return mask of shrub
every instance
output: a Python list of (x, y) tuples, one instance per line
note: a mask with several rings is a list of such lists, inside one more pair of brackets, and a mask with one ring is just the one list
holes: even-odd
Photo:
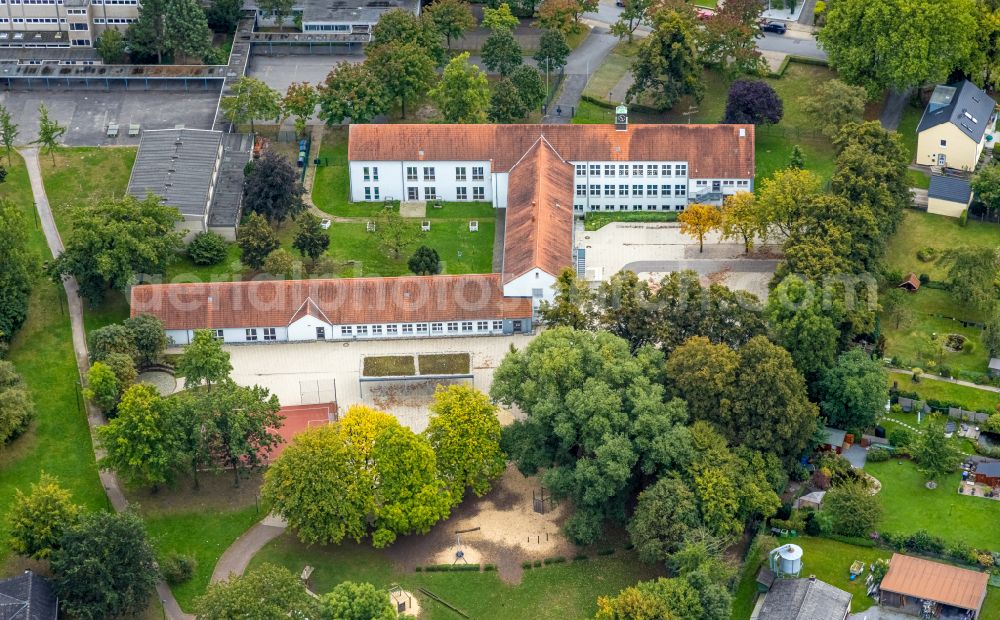
[(923, 530), (918, 530), (907, 537), (903, 542), (903, 547), (909, 551), (920, 552), (940, 553), (944, 551), (945, 546), (944, 542), (941, 538), (934, 536)]
[(415, 572), (422, 572), (422, 566), (416, 566), (415, 568)]
[(531, 569), (532, 567), (532, 562), (528, 561), (521, 563), (522, 569), (527, 570)]
[(961, 227), (966, 227), (968, 222), (968, 209), (964, 209), (961, 214), (958, 222)]
[(187, 248), (187, 255), (194, 264), (203, 266), (219, 264), (225, 260), (227, 253), (228, 245), (225, 239), (219, 234), (212, 232), (200, 232), (192, 239)]
[(575, 556), (574, 555), (573, 560), (574, 562), (583, 561), (587, 560), (588, 558), (589, 557), (584, 554), (579, 554)]
[(926, 247), (919, 249), (916, 253), (916, 257), (922, 262), (930, 262), (934, 260), (938, 257), (938, 252), (936, 248), (930, 247)]
[(556, 557), (551, 557), (544, 560), (544, 565), (550, 565), (564, 563), (566, 562), (566, 558), (562, 556), (558, 556)]
[(169, 584), (174, 585), (180, 584), (190, 580), (197, 565), (196, 560), (191, 556), (175, 552), (170, 552), (160, 563), (160, 570), (163, 577)]
[(892, 457), (888, 450), (881, 448), (873, 448), (868, 451), (867, 461), (872, 462), (883, 462), (887, 461)]
[(535, 560), (534, 563), (534, 567), (541, 567), (542, 565), (542, 561), (540, 560)]
[(977, 554), (977, 563), (981, 566), (987, 568), (994, 566), (994, 559), (992, 553), (987, 552)]
[(486, 572), (491, 572), (496, 571), (496, 566), (493, 564), (488, 564), (484, 565), (483, 570)]
[(919, 273), (919, 280), (922, 285), (926, 285), (926, 284), (931, 281), (929, 275), (925, 273), (921, 273), (920, 275)]

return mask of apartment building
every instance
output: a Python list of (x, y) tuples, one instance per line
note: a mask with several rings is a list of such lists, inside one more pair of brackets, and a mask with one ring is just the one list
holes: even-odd
[(103, 31), (110, 28), (122, 30), (138, 19), (139, 0), (0, 0), (0, 47), (17, 48), (33, 47), (38, 48), (70, 48), (91, 47)]

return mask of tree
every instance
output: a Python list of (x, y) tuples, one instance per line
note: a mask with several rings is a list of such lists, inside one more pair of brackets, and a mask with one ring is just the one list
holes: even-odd
[(141, 274), (160, 274), (183, 246), (182, 234), (175, 229), (175, 223), (182, 220), (178, 210), (162, 204), (159, 198), (150, 196), (141, 201), (131, 196), (126, 195), (119, 198), (105, 197), (91, 206), (72, 207), (67, 215), (75, 224), (66, 239), (64, 251), (48, 265), (49, 274), (57, 283), (66, 275), (76, 276), (82, 295), (94, 304), (100, 304), (106, 290), (111, 288), (123, 291)]
[(165, 3), (164, 20), (164, 26), (166, 38), (165, 46), (172, 51), (175, 62), (185, 58), (200, 59), (206, 54), (211, 47), (212, 32), (209, 28), (202, 6), (197, 0), (169, 0)]
[(321, 254), (326, 251), (330, 243), (330, 237), (322, 227), (319, 217), (307, 212), (301, 219), (298, 230), (293, 242), (293, 247), (298, 250), (303, 257), (308, 256), (314, 265)]
[(367, 123), (386, 111), (388, 106), (389, 96), (381, 82), (377, 79), (368, 62), (360, 63), (341, 62), (336, 64), (327, 76), (325, 83), (319, 89), (319, 117), (329, 126), (337, 125), (348, 119), (355, 123)]
[(638, 501), (634, 514), (628, 525), (629, 538), (643, 561), (651, 563), (664, 562), (678, 549), (691, 529), (697, 527), (700, 521), (695, 495), (681, 478), (668, 476), (660, 479), (639, 494)]
[(504, 30), (509, 31), (513, 31), (520, 23), (519, 19), (512, 14), (508, 3), (505, 2), (500, 4), (496, 8), (484, 7), (481, 25), (493, 33)]
[(158, 578), (158, 571), (155, 556), (146, 535), (141, 518), (131, 511), (118, 513), (97, 512), (84, 515), (77, 523), (65, 531), (59, 541), (60, 547), (51, 553), (51, 567), (54, 574), (54, 591), (59, 598), (61, 609), (75, 618), (93, 620), (101, 618), (138, 617), (147, 605)]
[(701, 67), (697, 59), (697, 44), (694, 25), (690, 19), (671, 8), (654, 13), (652, 33), (640, 44), (632, 69), (635, 81), (626, 94), (626, 101), (632, 101), (643, 95), (649, 97), (654, 107), (661, 112), (671, 109), (685, 94), (700, 102), (704, 94)]
[(81, 508), (72, 503), (71, 493), (60, 486), (58, 478), (43, 472), (38, 483), (31, 483), (29, 495), (15, 488), (15, 495), (9, 515), (9, 544), (16, 553), (38, 559), (48, 558), (53, 550), (57, 549), (64, 531), (75, 524), (81, 513)]
[(97, 50), (104, 64), (119, 64), (123, 62), (126, 56), (126, 46), (124, 37), (120, 31), (113, 29), (106, 29), (99, 37), (97, 43)]
[(308, 119), (312, 116), (319, 101), (319, 95), (316, 89), (306, 82), (293, 82), (288, 88), (281, 104), (284, 114), (293, 116), (296, 135), (304, 135)]
[(722, 224), (722, 213), (717, 207), (705, 204), (691, 204), (677, 218), (681, 225), (681, 232), (695, 238), (699, 241), (699, 252), (703, 252), (704, 237), (709, 233), (720, 229)]
[(649, 17), (648, 12), (652, 5), (652, 0), (625, 0), (625, 5), (623, 10), (619, 15), (619, 19), (611, 25), (610, 32), (621, 40), (627, 37), (630, 44), (633, 40), (634, 32), (640, 26), (649, 25)]
[[(469, 63), (469, 52), (464, 52), (454, 58), (447, 64), (437, 85), (429, 91), (429, 95), (443, 115), (445, 122), (452, 123), (485, 123), (490, 96), (489, 86), (485, 74), (477, 67)], [(459, 2), (462, 0), (436, 0), (440, 2)]]
[(740, 191), (724, 199), (721, 215), (721, 232), (724, 239), (737, 239), (743, 242), (745, 251), (748, 255), (757, 238), (766, 236), (766, 224), (761, 215), (761, 209), (757, 204), (755, 196), (752, 192)]
[(566, 37), (560, 30), (548, 29), (543, 29), (539, 42), (539, 46), (533, 57), (536, 61), (539, 69), (548, 72), (558, 71), (565, 67), (570, 50)]
[(248, 387), (240, 386), (227, 379), (219, 384), (216, 391), (206, 397), (205, 402), (211, 413), (211, 423), (206, 434), (206, 442), (209, 452), (214, 455), (234, 473), (234, 486), (239, 486), (240, 477), (239, 468), (255, 468), (267, 461), (268, 455), (282, 440), (277, 431), (282, 425), (284, 418), (281, 414), (278, 399), (265, 388), (258, 386)]
[(280, 247), (280, 242), (265, 218), (256, 213), (251, 213), (237, 229), (237, 244), (241, 249), (242, 262), (252, 269), (261, 269), (267, 257), (274, 251)]
[(112, 354), (116, 353), (126, 355), (134, 360), (138, 360), (140, 355), (133, 332), (124, 323), (120, 324), (113, 323), (91, 331), (88, 338), (88, 346), (91, 362), (104, 361)]
[(883, 315), (890, 321), (893, 326), (897, 330), (910, 324), (914, 317), (914, 312), (910, 305), (910, 301), (906, 292), (896, 286), (892, 286), (881, 294), (879, 300)]
[(734, 391), (735, 378), (739, 369), (739, 354), (726, 345), (711, 343), (706, 337), (696, 336), (689, 339), (671, 353), (667, 359), (665, 367), (670, 384), (675, 394), (686, 401), (692, 419), (717, 423), (727, 415), (731, 397)]
[(0, 448), (7, 442), (21, 435), (27, 428), (35, 414), (34, 405), (26, 384), (16, 370), (13, 364), (5, 360), (0, 360)]
[(44, 104), (40, 104), (38, 108), (39, 117), (38, 138), (30, 143), (40, 145), (42, 150), (51, 156), (53, 164), (55, 163), (55, 151), (61, 147), (59, 141), (66, 131), (66, 127), (59, 124), (57, 121), (50, 119), (48, 109)]
[(189, 243), (186, 249), (187, 256), (195, 265), (204, 266), (217, 265), (224, 261), (228, 252), (228, 243), (221, 235), (208, 231), (203, 231), (196, 234)]
[(84, 397), (89, 400), (107, 415), (113, 414), (118, 405), (123, 388), (121, 387), (115, 374), (107, 365), (99, 361), (92, 364), (87, 373), (87, 385), (83, 391)]
[(0, 105), (0, 138), (7, 152), (8, 164), (11, 164), (11, 152), (15, 144), (16, 139), (19, 134), (18, 125), (12, 122), (12, 116), (5, 106)]
[(166, 19), (165, 15), (167, 0), (148, 0), (143, 2), (139, 8), (137, 20), (128, 27), (125, 36), (125, 44), (134, 60), (155, 57), (157, 65), (163, 63), (163, 54), (169, 50), (166, 32)]
[(778, 171), (762, 182), (757, 201), (761, 208), (761, 217), (768, 229), (774, 228), (786, 237), (798, 228), (799, 222), (811, 200), (819, 194), (822, 182), (816, 174), (807, 170), (790, 168)]
[(614, 597), (599, 597), (596, 620), (707, 620), (697, 589), (684, 578), (661, 578), (655, 580), (642, 582), (627, 588)]
[(730, 86), (723, 123), (747, 123), (757, 125), (777, 124), (783, 116), (783, 103), (781, 99), (771, 86), (764, 81), (756, 80), (737, 80)]
[[(972, 176), (971, 187), (980, 201), (990, 210), (1000, 209), (1000, 165), (993, 163), (982, 167)], [(2, 127), (2, 116), (0, 116), (0, 127)]]
[(396, 209), (392, 207), (386, 207), (380, 211), (376, 217), (374, 234), (380, 246), (395, 259), (399, 258), (403, 251), (410, 247), (424, 236), (422, 232), (417, 229), (414, 224), (401, 217)]
[(241, 0), (213, 0), (211, 4), (205, 12), (208, 25), (214, 32), (230, 34), (234, 34), (241, 16), (242, 4)]
[(464, 0), (436, 0), (425, 8), (426, 14), (434, 24), (440, 34), (446, 38), (447, 48), (451, 49), (452, 38), (462, 38), (467, 30), (473, 28), (476, 24), (470, 5)]
[(832, 518), (833, 532), (844, 536), (866, 537), (877, 528), (881, 520), (883, 512), (880, 495), (871, 493), (866, 484), (862, 482), (846, 482), (835, 486), (828, 491), (824, 497), (823, 504), (824, 512), (828, 512)]
[(569, 327), (580, 330), (585, 330), (591, 328), (594, 320), (594, 295), (588, 283), (577, 277), (576, 271), (571, 268), (565, 268), (551, 287), (556, 291), (552, 303), (542, 299), (539, 305), (538, 315), (544, 325), (548, 327)]
[(502, 475), (506, 466), (506, 458), (500, 446), (501, 430), (496, 407), (485, 394), (471, 387), (463, 385), (453, 385), (446, 388), (438, 386), (430, 409), (431, 413), (425, 435), (436, 456), (439, 475), (446, 483), (453, 499), (453, 505), (458, 505), (469, 488), (479, 498), (490, 490), (493, 480)]
[[(19, 207), (10, 201), (0, 199), (0, 228), (5, 232), (0, 238), (0, 264), (4, 265), (0, 272), (0, 342), (9, 341), (26, 320), (32, 284), (37, 276), (38, 268), (37, 256), (29, 249), (27, 233), (28, 227), (26, 220)], [(3, 116), (4, 110), (0, 109), (0, 134), (2, 134)]]
[(539, 8), (539, 24), (543, 29), (560, 31), (565, 35), (577, 31), (578, 27), (576, 18), (581, 10), (579, 0), (543, 0)]
[(279, 29), (282, 28), (285, 17), (291, 13), (295, 5), (294, 0), (261, 0), (258, 4), (258, 9), (273, 16)]
[(502, 78), (495, 83), (491, 97), (488, 117), (491, 122), (501, 124), (513, 123), (525, 117), (528, 111), (517, 89), (509, 78)]
[[(900, 90), (925, 84), (945, 82), (953, 70), (963, 68), (970, 58), (977, 43), (977, 12), (974, 0), (946, 0), (930, 3), (911, 0), (848, 0), (831, 3), (826, 13), (826, 23), (817, 37), (828, 55), (830, 64), (846, 82), (865, 88), (871, 100), (888, 88)], [(938, 50), (929, 55), (926, 50)]]
[(482, 61), (489, 71), (497, 73), (502, 77), (506, 77), (517, 67), (523, 63), (523, 51), (510, 30), (501, 29), (495, 31), (490, 34), (483, 45), (481, 52)]
[(515, 88), (525, 110), (535, 110), (540, 108), (546, 97), (545, 85), (539, 72), (533, 67), (526, 65), (522, 65), (514, 69), (510, 76), (511, 83)]
[(222, 349), (222, 343), (216, 339), (211, 330), (195, 330), (191, 343), (185, 348), (183, 353), (177, 362), (176, 369), (178, 374), (184, 376), (186, 388), (196, 387), (204, 383), (209, 393), (213, 383), (219, 383), (227, 379), (232, 369), (229, 353)]
[(408, 267), (410, 271), (417, 275), (435, 275), (441, 273), (441, 267), (439, 255), (435, 250), (426, 246), (419, 246), (408, 262)]
[(826, 299), (823, 289), (812, 281), (807, 281), (794, 274), (785, 277), (770, 294), (765, 310), (772, 339), (790, 353), (798, 369), (810, 384), (819, 380), (827, 370), (834, 366), (840, 345), (841, 333), (838, 327), (843, 320), (843, 312), (839, 303)]
[(949, 268), (950, 289), (954, 300), (980, 310), (986, 311), (993, 307), (997, 298), (997, 281), (1000, 276), (1000, 249), (995, 248), (989, 249), (969, 247), (958, 247), (950, 250), (943, 256), (944, 262)]
[(763, 3), (753, 0), (738, 0), (723, 4), (715, 16), (710, 19), (702, 21), (696, 31), (699, 41), (700, 58), (705, 65), (719, 71), (727, 78), (731, 79), (740, 75), (751, 76), (759, 76), (767, 74), (767, 64), (757, 47), (757, 39), (761, 37), (760, 20)]
[(228, 620), (235, 618), (250, 620), (266, 620), (270, 618), (286, 617), (298, 620), (309, 618), (328, 617), (319, 615), (319, 606), (310, 596), (299, 577), (283, 567), (268, 563), (264, 563), (249, 570), (246, 574), (232, 577), (228, 580), (211, 584), (204, 594), (195, 600), (194, 606), (201, 620)]
[[(224, 117), (231, 123), (235, 125), (250, 124), (251, 133), (255, 132), (254, 121), (258, 119), (278, 120), (281, 115), (281, 97), (278, 92), (259, 79), (243, 76), (234, 81), (230, 87), (232, 95), (222, 98), (220, 104)], [(271, 152), (267, 151), (264, 156)]]
[(1000, 357), (1000, 307), (995, 307), (987, 319), (981, 336), (988, 353), (992, 357)]
[[(418, 16), (407, 10), (398, 8), (383, 12), (372, 32), (372, 40), (366, 49), (366, 54), (369, 59), (375, 58), (374, 50), (385, 45), (402, 45), (411, 44), (430, 57), (433, 67), (443, 65), (446, 56), (442, 39), (444, 38), (437, 25), (428, 14)], [(384, 58), (380, 53), (377, 57)]]
[(389, 595), (386, 591), (366, 582), (359, 583), (350, 581), (342, 581), (334, 589), (321, 597), (320, 601), (321, 617), (339, 620), (395, 620), (397, 615)]
[(368, 48), (366, 64), (371, 63), (372, 73), (381, 81), (390, 100), (399, 100), (402, 118), (406, 117), (406, 102), (419, 94), (426, 93), (435, 78), (435, 61), (426, 49), (415, 43), (392, 42)]
[(829, 425), (854, 431), (860, 433), (874, 425), (882, 414), (889, 397), (887, 382), (887, 375), (881, 363), (860, 349), (853, 349), (840, 355), (836, 364), (824, 374), (820, 387), (822, 395), (821, 410), (826, 417)]
[(247, 211), (260, 214), (279, 227), (288, 218), (294, 219), (306, 210), (302, 197), (305, 191), (298, 179), (298, 175), (288, 159), (274, 151), (268, 150), (252, 164), (244, 185), (244, 207)]
[(846, 124), (863, 122), (864, 109), (868, 98), (867, 93), (863, 87), (850, 85), (838, 79), (830, 79), (815, 86), (814, 94), (802, 98), (803, 109), (808, 113), (812, 121), (821, 125), (823, 133), (829, 138), (834, 138)]
[(264, 273), (283, 279), (296, 279), (292, 277), (296, 272), (301, 273), (301, 262), (296, 260), (291, 253), (283, 248), (278, 248), (270, 253), (265, 260), (262, 268)]
[(138, 353), (137, 360), (140, 364), (150, 365), (159, 361), (168, 344), (168, 340), (164, 330), (164, 322), (151, 314), (141, 314), (123, 321), (123, 325), (130, 331)]
[(120, 393), (135, 383), (138, 376), (138, 372), (136, 368), (134, 358), (122, 353), (115, 352), (108, 355), (101, 362), (110, 368), (117, 380)]
[(793, 145), (789, 161), (789, 168), (800, 169), (804, 169), (806, 162), (804, 153), (799, 145)]
[(932, 481), (952, 473), (956, 470), (963, 456), (955, 446), (945, 435), (944, 423), (935, 415), (928, 420), (928, 424), (912, 448), (912, 453), (917, 462), (918, 469), (927, 479)]

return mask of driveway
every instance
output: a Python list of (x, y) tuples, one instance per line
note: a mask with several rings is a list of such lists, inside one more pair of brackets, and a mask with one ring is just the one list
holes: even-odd
[(607, 25), (596, 23), (587, 37), (579, 47), (572, 51), (567, 60), (562, 86), (558, 96), (552, 104), (543, 120), (546, 123), (570, 123), (574, 108), (579, 105), (582, 94), (591, 75), (603, 62), (606, 57), (618, 42), (618, 38), (610, 34)]

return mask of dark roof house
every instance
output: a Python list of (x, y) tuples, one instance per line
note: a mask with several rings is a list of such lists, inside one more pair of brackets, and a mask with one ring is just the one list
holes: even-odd
[(751, 620), (845, 620), (850, 610), (851, 594), (815, 578), (815, 577), (797, 579), (775, 579), (763, 600), (751, 616)]
[(950, 123), (956, 126), (967, 136), (976, 142), (980, 141), (986, 132), (991, 115), (996, 104), (985, 92), (966, 79), (959, 83), (948, 85), (937, 85), (917, 127), (917, 133), (944, 123)]
[(30, 571), (26, 571), (22, 574), (0, 581), (0, 620), (55, 620), (58, 616), (58, 600), (47, 580)]
[(960, 177), (940, 175), (931, 175), (931, 178), (927, 196), (932, 199), (935, 198), (952, 202), (968, 204), (971, 198), (972, 191), (969, 179)]

